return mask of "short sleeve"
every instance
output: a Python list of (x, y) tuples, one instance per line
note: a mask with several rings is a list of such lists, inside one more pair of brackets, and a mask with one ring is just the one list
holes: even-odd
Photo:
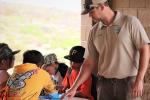
[(145, 31), (142, 25), (139, 20), (135, 17), (132, 17), (131, 20), (130, 28), (131, 30), (131, 37), (134, 44), (137, 49), (139, 49), (145, 44), (149, 44), (150, 42), (146, 32)]

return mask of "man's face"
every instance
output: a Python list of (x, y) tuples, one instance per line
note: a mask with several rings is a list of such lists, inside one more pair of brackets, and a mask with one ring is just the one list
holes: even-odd
[(96, 21), (100, 21), (101, 19), (102, 13), (102, 9), (100, 5), (98, 5), (92, 9), (89, 13), (89, 15), (92, 19)]

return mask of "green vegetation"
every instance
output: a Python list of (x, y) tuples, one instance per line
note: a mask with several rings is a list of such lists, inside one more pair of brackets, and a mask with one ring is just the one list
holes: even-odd
[(10, 44), (8, 45), (14, 49), (14, 50), (19, 49), (21, 50), (21, 53), (16, 57), (17, 59), (16, 65), (17, 64), (22, 62), (22, 53), (27, 50), (32, 49), (36, 49), (42, 52), (44, 55), (50, 53), (56, 53), (57, 56), (60, 61), (64, 61), (63, 56), (69, 53), (70, 48), (75, 45), (80, 45), (80, 14), (72, 12), (62, 11), (61, 10), (44, 8), (34, 7), (22, 5), (10, 4), (6, 4), (1, 3), (0, 6), (0, 35), (1, 39), (0, 42), (4, 42)]

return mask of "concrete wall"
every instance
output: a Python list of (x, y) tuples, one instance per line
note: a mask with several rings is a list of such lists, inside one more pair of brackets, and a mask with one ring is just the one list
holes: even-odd
[[(150, 39), (150, 0), (111, 0), (111, 2), (113, 9), (118, 10), (119, 10), (124, 13), (127, 14), (136, 16), (140, 20), (144, 27)], [(81, 20), (81, 44), (86, 47), (87, 40), (89, 32), (90, 29), (92, 25), (92, 21), (89, 17), (88, 15), (82, 15), (81, 18), (82, 22)], [(145, 90), (144, 93), (143, 100), (150, 100), (150, 69), (149, 67), (145, 77), (145, 88), (144, 86)], [(84, 0), (82, 0), (82, 5), (84, 2)]]

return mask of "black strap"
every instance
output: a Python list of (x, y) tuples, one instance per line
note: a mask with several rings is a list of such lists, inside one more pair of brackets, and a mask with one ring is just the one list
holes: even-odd
[(72, 71), (72, 68), (68, 68), (67, 74), (68, 78), (69, 78)]

